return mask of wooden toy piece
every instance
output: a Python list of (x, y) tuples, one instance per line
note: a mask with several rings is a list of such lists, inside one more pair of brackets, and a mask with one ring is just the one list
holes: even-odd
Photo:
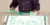
[(19, 15), (23, 15), (25, 13), (30, 13), (28, 12), (19, 12)]
[(23, 13), (24, 12), (19, 12), (19, 15), (22, 15)]
[(30, 11), (30, 16), (35, 16), (38, 15), (34, 13)]
[(15, 10), (9, 10), (12, 12), (18, 12)]

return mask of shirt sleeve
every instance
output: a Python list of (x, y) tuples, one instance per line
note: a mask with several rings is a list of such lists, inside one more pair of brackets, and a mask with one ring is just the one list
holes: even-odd
[(18, 1), (16, 0), (12, 0), (12, 3), (10, 5), (10, 9), (12, 7), (16, 8), (18, 4)]

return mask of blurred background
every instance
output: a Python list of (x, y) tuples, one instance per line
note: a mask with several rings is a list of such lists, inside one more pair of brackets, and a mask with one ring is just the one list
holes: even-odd
[[(4, 14), (5, 15), (9, 14), (10, 11), (8, 10), (10, 9), (9, 6), (11, 4), (12, 0), (0, 0), (0, 25), (3, 25)], [(40, 4), (40, 9), (41, 7), (40, 14), (40, 15), (44, 15), (48, 16), (48, 24), (50, 25), (50, 0), (39, 0)], [(17, 10), (19, 9), (17, 8), (16, 8)]]

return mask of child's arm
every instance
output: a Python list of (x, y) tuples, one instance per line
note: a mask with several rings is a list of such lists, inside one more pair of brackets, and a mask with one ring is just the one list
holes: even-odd
[(15, 9), (18, 4), (17, 0), (13, 0), (11, 4), (10, 3), (10, 8), (14, 7), (13, 8)]

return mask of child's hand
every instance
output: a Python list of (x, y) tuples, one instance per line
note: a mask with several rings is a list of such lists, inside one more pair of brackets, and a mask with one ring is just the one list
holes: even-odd
[(18, 12), (13, 8), (14, 7), (10, 8), (10, 12)]

